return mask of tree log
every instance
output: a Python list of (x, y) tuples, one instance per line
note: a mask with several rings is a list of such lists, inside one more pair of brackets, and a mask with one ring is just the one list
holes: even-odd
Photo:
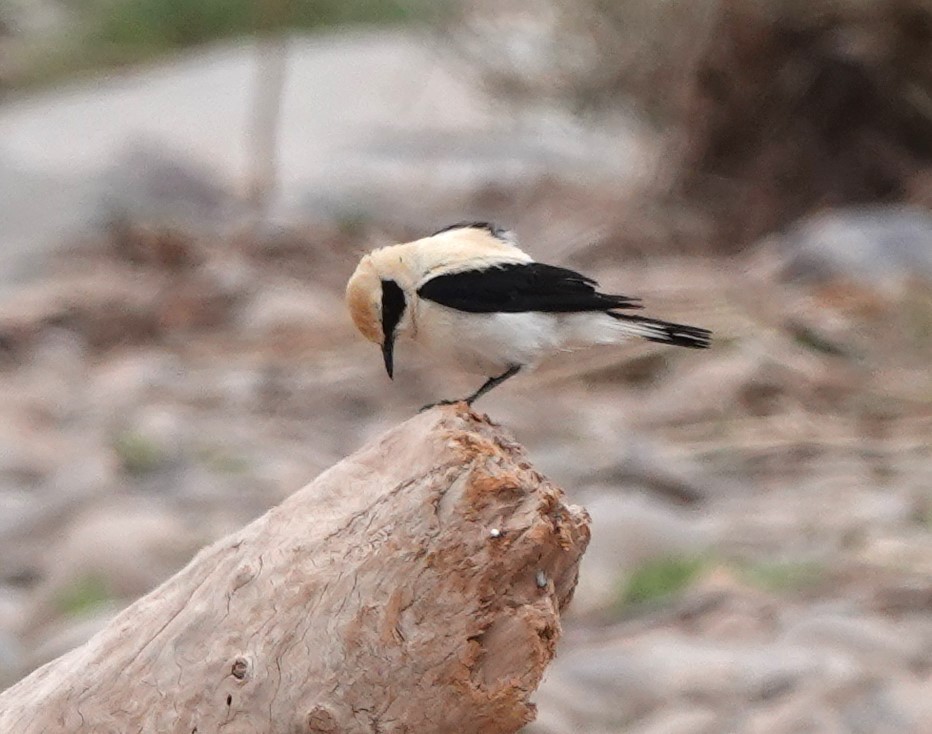
[(141, 732), (191, 734), (251, 732), (273, 733), (514, 732), (535, 717), (530, 698), (552, 656), (560, 631), (560, 612), (570, 600), (590, 531), (586, 511), (563, 503), (563, 492), (532, 469), (521, 450), (501, 430), (459, 405), (418, 415), (344, 460), (248, 526), (202, 550), (183, 570), (125, 610), (86, 644), (47, 664), (0, 695), (0, 732)]

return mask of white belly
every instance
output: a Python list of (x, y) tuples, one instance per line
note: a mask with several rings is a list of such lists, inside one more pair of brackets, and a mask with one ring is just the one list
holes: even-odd
[(612, 317), (600, 313), (556, 314), (535, 312), (482, 314), (462, 312), (422, 300), (418, 307), (413, 339), (432, 359), (457, 365), (464, 370), (488, 376), (498, 376), (515, 365), (530, 366), (556, 351), (618, 341), (621, 336)]

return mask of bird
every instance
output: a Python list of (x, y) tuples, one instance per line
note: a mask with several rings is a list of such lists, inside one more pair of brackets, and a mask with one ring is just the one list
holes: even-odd
[(418, 240), (375, 249), (362, 257), (346, 286), (346, 304), (355, 326), (366, 339), (380, 345), (388, 378), (394, 379), (396, 341), (417, 343), (434, 361), (451, 363), (488, 379), (473, 393), (458, 400), (443, 400), (424, 406), (421, 410), (462, 402), (470, 406), (480, 397), (555, 352), (621, 342), (633, 337), (681, 347), (708, 348), (712, 332), (703, 328), (673, 323), (629, 312), (642, 307), (639, 298), (601, 293), (596, 280), (570, 269), (538, 262), (520, 248), (514, 233), (491, 222), (473, 221), (455, 223)]

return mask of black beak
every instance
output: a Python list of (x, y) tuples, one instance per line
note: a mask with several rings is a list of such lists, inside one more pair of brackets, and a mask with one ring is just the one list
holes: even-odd
[(400, 286), (393, 280), (382, 280), (382, 331), (384, 340), (382, 348), (385, 365), (388, 376), (393, 380), (393, 351), (396, 329), (405, 310), (406, 304), (404, 293)]
[(388, 376), (393, 380), (393, 356), (394, 334), (391, 334), (385, 337), (382, 348), (385, 366)]

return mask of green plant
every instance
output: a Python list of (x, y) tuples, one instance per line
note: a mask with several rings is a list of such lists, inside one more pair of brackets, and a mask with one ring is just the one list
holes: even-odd
[(105, 604), (113, 598), (105, 581), (97, 575), (91, 574), (79, 578), (60, 591), (55, 600), (55, 606), (61, 613), (71, 616), (79, 616), (87, 613)]
[(219, 474), (242, 475), (250, 469), (250, 463), (246, 457), (238, 455), (222, 447), (216, 446), (201, 446), (194, 453), (200, 462), (213, 471)]
[(4, 84), (21, 87), (45, 83), (77, 74), (148, 61), (172, 52), (224, 39), (250, 37), (262, 33), (300, 31), (351, 25), (385, 25), (407, 23), (444, 13), (448, 3), (423, 0), (224, 0), (84, 0), (74, 4), (74, 15), (66, 32), (23, 46), (28, 48), (13, 66), (15, 74), (5, 79)]
[(114, 448), (125, 471), (132, 475), (139, 476), (147, 474), (155, 470), (162, 462), (164, 458), (162, 450), (153, 441), (138, 433), (131, 431), (126, 431), (115, 438)]
[(782, 562), (762, 562), (744, 565), (738, 568), (739, 574), (747, 583), (769, 591), (778, 591), (791, 590), (813, 585), (824, 575), (824, 569), (820, 564), (810, 561), (786, 561)]
[(89, 40), (94, 43), (127, 48), (165, 50), (184, 48), (222, 38), (250, 35), (258, 31), (305, 29), (361, 23), (382, 24), (409, 20), (412, 6), (385, 0), (263, 0), (119, 0), (115, 1), (92, 3), (89, 9)]
[(660, 601), (671, 597), (691, 584), (708, 564), (708, 558), (695, 554), (694, 556), (672, 556), (649, 560), (634, 570), (628, 579), (623, 589), (619, 600), (622, 606)]

